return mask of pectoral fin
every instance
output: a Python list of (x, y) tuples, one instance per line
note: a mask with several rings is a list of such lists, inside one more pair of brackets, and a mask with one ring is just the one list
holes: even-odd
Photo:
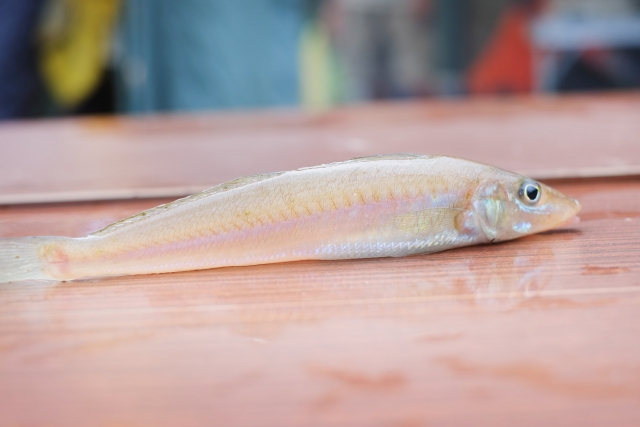
[(465, 216), (469, 211), (458, 208), (432, 208), (423, 210), (409, 212), (397, 215), (393, 220), (393, 225), (400, 230), (415, 234), (435, 234), (450, 230), (462, 231), (461, 228), (464, 227)]

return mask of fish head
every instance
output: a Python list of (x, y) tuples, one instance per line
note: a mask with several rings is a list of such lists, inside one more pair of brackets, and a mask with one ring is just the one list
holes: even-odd
[(575, 216), (582, 206), (578, 201), (548, 186), (531, 179), (515, 174), (506, 172), (498, 177), (486, 180), (480, 184), (474, 195), (473, 205), (480, 227), (489, 240), (493, 242), (509, 240), (523, 236), (548, 230), (554, 228), (567, 222)]

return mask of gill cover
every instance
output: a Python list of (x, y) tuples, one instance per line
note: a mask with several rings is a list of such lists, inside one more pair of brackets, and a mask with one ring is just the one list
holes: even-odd
[(508, 239), (511, 215), (510, 210), (510, 197), (509, 193), (503, 184), (492, 180), (481, 185), (476, 192), (473, 203), (474, 208), (478, 217), (478, 221), (481, 229), (489, 241), (493, 242)]

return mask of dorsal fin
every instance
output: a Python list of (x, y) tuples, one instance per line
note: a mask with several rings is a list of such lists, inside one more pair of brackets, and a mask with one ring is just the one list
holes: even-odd
[(423, 155), (407, 153), (393, 153), (391, 154), (385, 154), (369, 156), (355, 158), (345, 162), (346, 163), (351, 163), (364, 162), (380, 160), (407, 160), (428, 159), (433, 158), (438, 156)]
[(90, 234), (90, 236), (105, 236), (139, 222), (147, 219), (174, 208), (220, 193), (239, 188), (244, 186), (276, 177), (285, 172), (275, 172), (248, 176), (235, 179), (218, 185), (193, 195), (182, 198), (167, 204), (161, 205), (114, 223), (100, 230)]
[(347, 164), (368, 162), (386, 160), (408, 160), (429, 159), (434, 158), (439, 156), (420, 155), (400, 153), (401, 154), (386, 154), (360, 157), (344, 161), (325, 164), (304, 168), (298, 169), (299, 171), (325, 168)]

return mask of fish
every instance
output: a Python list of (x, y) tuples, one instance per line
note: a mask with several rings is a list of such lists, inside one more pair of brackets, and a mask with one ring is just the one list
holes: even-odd
[(404, 256), (431, 253), (472, 245), (501, 242), (552, 229), (574, 218), (581, 207), (578, 201), (534, 180), (499, 168), (455, 157), (405, 154), (366, 157), (289, 171), (248, 176), (224, 183), (197, 194), (162, 205), (114, 223), (85, 237), (31, 237), (0, 239), (0, 283), (29, 280), (66, 281), (114, 276), (154, 274), (305, 260), (332, 260)]

